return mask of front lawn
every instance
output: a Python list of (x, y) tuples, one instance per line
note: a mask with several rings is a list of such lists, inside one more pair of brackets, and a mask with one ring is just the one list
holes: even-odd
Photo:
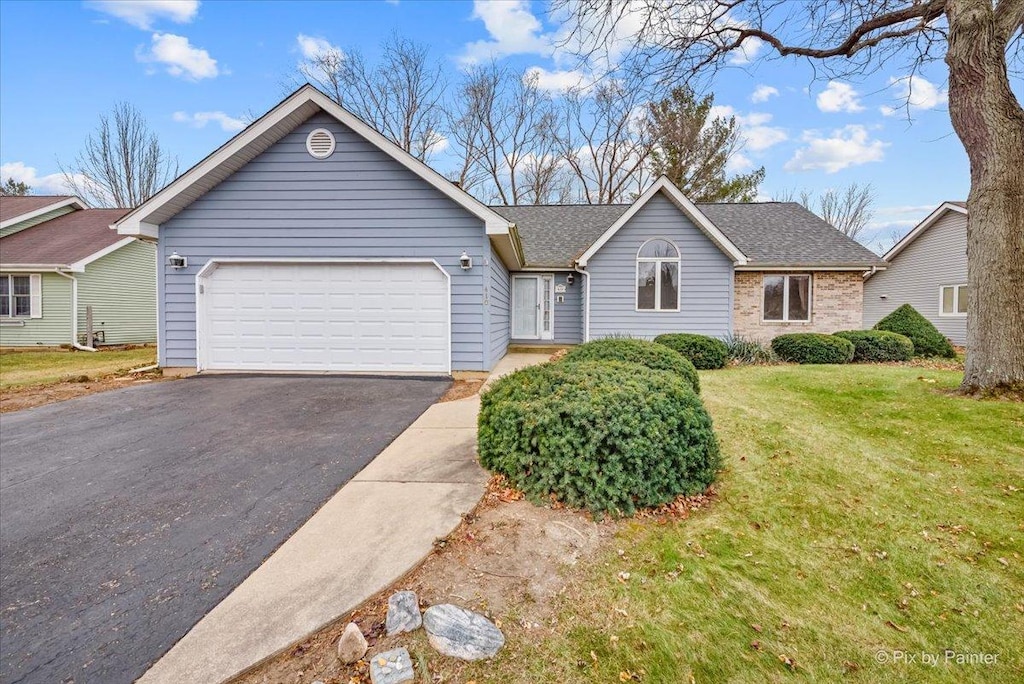
[(659, 683), (741, 681), (1024, 681), (1024, 404), (973, 400), (947, 394), (960, 380), (959, 373), (893, 366), (852, 365), (837, 367), (744, 367), (701, 373), (704, 398), (714, 418), (726, 464), (714, 503), (682, 522), (626, 522), (612, 547), (586, 569), (572, 571), (569, 589), (559, 603), (557, 627), (535, 634), (512, 627), (508, 644), (494, 663), (466, 669), (470, 678), (538, 682), (642, 681)]
[(0, 391), (49, 385), (63, 381), (88, 379), (93, 380), (156, 363), (156, 348), (151, 346), (134, 348), (92, 352), (58, 350), (34, 351), (11, 350), (0, 353)]

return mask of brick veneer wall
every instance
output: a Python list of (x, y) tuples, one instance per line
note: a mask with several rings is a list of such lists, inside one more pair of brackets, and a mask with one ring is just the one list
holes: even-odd
[(842, 330), (860, 329), (862, 325), (863, 279), (860, 271), (822, 271), (812, 273), (812, 293), (811, 322), (805, 323), (761, 322), (762, 279), (765, 272), (736, 271), (734, 277), (733, 333), (740, 336), (766, 341), (778, 335), (793, 332), (815, 332), (830, 333)]

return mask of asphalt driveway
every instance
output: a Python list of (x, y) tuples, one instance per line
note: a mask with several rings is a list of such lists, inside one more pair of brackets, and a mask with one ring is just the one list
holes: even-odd
[(446, 390), (448, 380), (336, 377), (206, 376), (109, 392), (0, 416), (0, 682), (100, 682), (113, 684), (134, 681), (335, 493)]

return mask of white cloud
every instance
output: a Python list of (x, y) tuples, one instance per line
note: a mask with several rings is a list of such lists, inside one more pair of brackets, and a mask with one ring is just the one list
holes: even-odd
[(890, 144), (877, 140), (871, 140), (867, 128), (860, 125), (848, 125), (843, 128), (833, 131), (830, 137), (823, 137), (816, 131), (805, 131), (803, 137), (806, 146), (798, 149), (794, 155), (784, 166), (784, 170), (791, 172), (822, 170), (827, 173), (835, 173), (848, 167), (883, 160), (884, 150)]
[(439, 135), (434, 142), (430, 145), (428, 151), (427, 149), (428, 154), (439, 154), (447, 150), (450, 146), (450, 141), (447, 137)]
[(71, 194), (71, 190), (66, 183), (63, 173), (56, 173), (40, 176), (36, 168), (28, 166), (21, 161), (4, 163), (0, 167), (0, 182), (5, 182), (8, 178), (12, 178), (16, 181), (25, 183), (30, 186), (32, 194), (44, 195), (51, 194)]
[(499, 2), (491, 2), (484, 0), (475, 0), (471, 18), (482, 20), (491, 39), (471, 42), (466, 45), (461, 60), (465, 64), (473, 64), (492, 59), (521, 54), (537, 54), (549, 57), (553, 52), (554, 40), (551, 34), (544, 34), (542, 24), (532, 12), (528, 0), (510, 0)]
[(242, 130), (248, 124), (245, 120), (232, 117), (221, 111), (196, 112), (191, 115), (183, 111), (177, 111), (172, 116), (173, 120), (180, 123), (185, 123), (195, 128), (205, 128), (208, 123), (213, 122), (219, 125), (222, 130), (229, 132), (236, 132)]
[(757, 152), (763, 151), (789, 139), (785, 129), (768, 125), (773, 118), (771, 114), (760, 112), (751, 112), (745, 115), (737, 112), (733, 107), (726, 105), (713, 105), (709, 113), (709, 119), (735, 117), (746, 149)]
[(755, 103), (760, 103), (768, 101), (771, 97), (779, 95), (779, 90), (772, 86), (761, 84), (759, 84), (755, 89), (750, 97), (751, 101)]
[(308, 36), (300, 33), (297, 37), (297, 42), (302, 56), (307, 60), (313, 60), (325, 55), (332, 55), (341, 56), (344, 54), (342, 50), (325, 39), (321, 38)]
[(928, 110), (946, 104), (948, 100), (948, 93), (922, 77), (915, 75), (905, 77), (889, 79), (889, 85), (897, 89), (896, 98), (902, 103), (899, 108), (884, 105), (880, 107), (881, 113), (886, 116), (892, 116), (902, 109), (921, 110)]
[(745, 65), (754, 61), (764, 46), (764, 42), (760, 39), (755, 37), (751, 37), (744, 40), (740, 46), (730, 52), (728, 62), (733, 65)]
[(733, 174), (744, 173), (754, 168), (754, 162), (742, 153), (734, 153), (726, 162), (725, 169), (728, 173)]
[(93, 0), (86, 3), (87, 7), (115, 17), (143, 30), (150, 30), (157, 20), (166, 19), (179, 24), (191, 22), (198, 13), (200, 2), (196, 0)]
[(206, 50), (191, 45), (186, 37), (165, 33), (153, 33), (151, 51), (137, 53), (137, 60), (145, 62), (154, 62), (163, 64), (170, 75), (196, 81), (206, 78), (216, 77), (220, 72), (216, 60), (212, 58)]
[(563, 92), (583, 85), (586, 77), (581, 70), (548, 70), (542, 67), (535, 66), (528, 68), (524, 74), (524, 79), (535, 77), (537, 86), (540, 90), (556, 92)]
[(829, 81), (826, 89), (819, 94), (816, 100), (818, 108), (823, 112), (833, 113), (838, 112), (846, 112), (853, 113), (863, 111), (864, 107), (860, 104), (858, 92), (849, 84), (838, 81)]

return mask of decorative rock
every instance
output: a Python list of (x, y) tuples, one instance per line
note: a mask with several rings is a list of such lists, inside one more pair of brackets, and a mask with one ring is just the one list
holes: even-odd
[(417, 595), (411, 591), (399, 591), (389, 597), (385, 627), (387, 635), (391, 636), (400, 633), (414, 631), (422, 625), (422, 618), (419, 608)]
[(451, 604), (441, 604), (429, 608), (424, 612), (423, 621), (431, 646), (444, 655), (471, 661), (493, 657), (504, 644), (505, 638), (502, 632), (484, 616)]
[(362, 658), (368, 650), (368, 644), (364, 636), (358, 626), (354, 623), (349, 623), (346, 627), (337, 644), (337, 650), (338, 656), (344, 663), (349, 664), (354, 663)]
[(402, 647), (373, 656), (370, 661), (370, 678), (372, 684), (398, 684), (415, 680), (415, 674), (409, 653), (406, 648)]

